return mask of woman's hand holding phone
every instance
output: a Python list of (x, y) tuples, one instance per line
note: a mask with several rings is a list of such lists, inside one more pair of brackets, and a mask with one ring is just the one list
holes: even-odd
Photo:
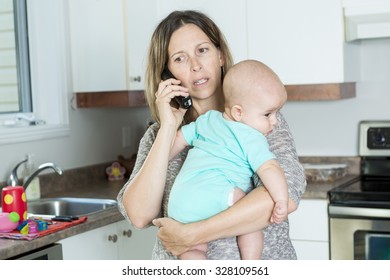
[(185, 92), (188, 90), (180, 85), (180, 81), (172, 78), (167, 80), (161, 81), (155, 94), (156, 98), (155, 102), (158, 109), (160, 121), (161, 125), (175, 126), (175, 130), (179, 127), (182, 122), (187, 109), (184, 109), (178, 106), (172, 106), (172, 101), (179, 90), (181, 92)]
[[(189, 95), (185, 97), (183, 96), (175, 96), (174, 98), (175, 100), (181, 108), (185, 109), (189, 109), (192, 105), (192, 100), (190, 96)], [(171, 72), (169, 70), (167, 66), (166, 65), (161, 75), (161, 79), (164, 81), (170, 79), (175, 79), (175, 78)]]

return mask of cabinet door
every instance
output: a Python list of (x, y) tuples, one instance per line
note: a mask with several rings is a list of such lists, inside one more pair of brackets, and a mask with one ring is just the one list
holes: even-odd
[(292, 240), (292, 243), (296, 251), (298, 261), (299, 260), (329, 260), (329, 244), (328, 242), (306, 241)]
[(139, 260), (144, 260), (151, 259), (152, 251), (155, 243), (157, 232), (157, 227), (150, 227), (146, 229), (140, 230), (134, 228), (128, 221), (124, 220), (125, 221), (118, 222), (117, 225), (119, 239), (118, 246), (118, 259)]
[(175, 10), (184, 10), (191, 9), (200, 11), (206, 14), (215, 21), (218, 26), (224, 34), (231, 49), (234, 61), (237, 62), (247, 58), (247, 46), (246, 19), (246, 1), (228, 0), (188, 0), (184, 1), (180, 0), (158, 0), (158, 17), (160, 20), (166, 16), (171, 12)]
[(58, 242), (62, 244), (63, 254), (63, 258), (66, 260), (113, 260), (117, 259), (118, 243), (117, 227), (116, 224), (112, 224), (102, 227), (80, 234), (64, 239)]
[(73, 89), (76, 92), (91, 91), (108, 91), (123, 90), (127, 89), (126, 78), (125, 39), (123, 8), (123, 0), (69, 0), (69, 7), (70, 34), (71, 48), (73, 81)]
[(327, 211), (328, 203), (326, 199), (302, 199), (297, 210), (289, 215), (290, 231), (290, 237), (296, 251), (298, 259), (303, 260), (325, 260), (329, 259), (329, 238), (328, 215)]
[(297, 210), (289, 215), (290, 231), (290, 235), (291, 239), (302, 240), (323, 241), (327, 242), (329, 240), (328, 219), (327, 207), (328, 205), (327, 200), (323, 199), (302, 199), (299, 206)]
[(127, 59), (128, 68), (127, 77), (128, 88), (131, 90), (142, 90), (146, 86), (144, 81), (147, 63), (147, 56), (152, 34), (157, 24), (157, 17), (156, 13), (157, 5), (156, 0), (139, 1), (137, 0), (125, 0), (125, 24)]
[(285, 84), (313, 84), (347, 82), (356, 80), (358, 76), (358, 68), (356, 64), (359, 60), (358, 48), (357, 44), (345, 44), (343, 14), (341, 0), (331, 0), (323, 1), (301, 0), (290, 1), (282, 0), (247, 0), (248, 8), (248, 54), (250, 58), (257, 59), (269, 65), (280, 77)]

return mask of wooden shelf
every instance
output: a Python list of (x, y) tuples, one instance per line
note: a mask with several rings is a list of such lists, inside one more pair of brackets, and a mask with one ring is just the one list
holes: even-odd
[(147, 104), (144, 94), (144, 91), (106, 91), (102, 92), (77, 92), (76, 95), (77, 108), (91, 108), (114, 107), (135, 107), (146, 106)]
[[(308, 101), (331, 100), (336, 100), (348, 98), (352, 98), (356, 96), (356, 83), (335, 83), (333, 84), (323, 84), (301, 85), (286, 85), (286, 88), (288, 96), (288, 101)], [(77, 107), (80, 108), (129, 107), (133, 107), (148, 106), (144, 95), (144, 91), (138, 90), (140, 91), (116, 91), (94, 92), (80, 92), (76, 93)]]
[(285, 85), (288, 97), (288, 101), (308, 101), (331, 100), (336, 100), (348, 98), (352, 98), (356, 96), (356, 83), (352, 82), (353, 83), (345, 83), (323, 84), (294, 85)]

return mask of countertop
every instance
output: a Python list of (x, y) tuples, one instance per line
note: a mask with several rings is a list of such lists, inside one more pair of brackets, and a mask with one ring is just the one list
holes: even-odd
[(333, 182), (310, 182), (310, 180), (307, 184), (306, 190), (302, 198), (305, 199), (328, 199), (328, 194), (327, 196), (328, 191), (329, 191), (334, 188), (345, 184), (349, 182), (354, 180), (360, 176), (358, 175), (347, 175)]
[[(62, 239), (113, 223), (120, 221), (124, 219), (116, 207), (113, 207), (88, 216), (88, 220), (84, 223), (30, 241), (24, 240), (20, 240), (0, 239), (0, 259), (8, 259), (50, 244), (57, 242)], [(110, 182), (106, 180), (99, 181), (81, 186), (74, 186), (70, 189), (56, 191), (44, 196), (47, 197), (74, 197), (95, 198), (116, 199), (118, 193), (124, 183), (123, 181), (114, 182)], [(356, 178), (359, 175), (348, 175), (336, 181), (328, 183), (318, 183), (308, 182), (307, 187), (302, 199), (327, 199), (327, 192), (333, 188), (346, 183)]]
[[(102, 227), (106, 225), (120, 221), (124, 219), (116, 207), (113, 207), (90, 215), (89, 214), (86, 222), (76, 225), (54, 233), (30, 241), (24, 240), (0, 239), (0, 259), (7, 259), (59, 241), (68, 237), (83, 233), (96, 228)], [(44, 197), (72, 197), (95, 198), (116, 199), (118, 193), (125, 182), (115, 182), (101, 181), (99, 182), (92, 183), (87, 187), (77, 187), (67, 190), (54, 192)]]

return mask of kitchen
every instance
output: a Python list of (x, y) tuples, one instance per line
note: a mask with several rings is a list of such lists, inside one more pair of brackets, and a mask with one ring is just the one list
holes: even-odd
[[(0, 137), (1, 144), (0, 181), (6, 182), (13, 166), (28, 153), (34, 153), (36, 163), (54, 161), (64, 169), (69, 170), (109, 162), (116, 159), (119, 154), (129, 156), (136, 152), (139, 138), (143, 133), (150, 118), (146, 107), (118, 108), (94, 108), (88, 109), (76, 108), (73, 91), (100, 91), (109, 90), (103, 86), (112, 81), (98, 81), (104, 85), (99, 87), (97, 80), (93, 88), (87, 83), (89, 79), (81, 79), (85, 73), (72, 73), (72, 62), (69, 56), (57, 58), (64, 65), (59, 68), (66, 73), (67, 81), (61, 81), (56, 75), (60, 70), (52, 71), (54, 61), (39, 62), (48, 66), (44, 73), (36, 76), (40, 83), (53, 92), (58, 92), (58, 85), (65, 86), (60, 90), (65, 92), (65, 101), (61, 104), (67, 104), (65, 122), (68, 122), (68, 129), (59, 136), (48, 137), (30, 136), (14, 143), (2, 133)], [(390, 116), (388, 112), (390, 80), (390, 38), (386, 37), (349, 42), (359, 51), (354, 65), (347, 65), (359, 73), (356, 79), (356, 97), (338, 100), (329, 100), (289, 101), (282, 110), (288, 121), (296, 142), (299, 157), (358, 157), (358, 123), (362, 120), (388, 120)], [(212, 4), (194, 4), (208, 1), (189, 1), (193, 5), (206, 8), (222, 27), (227, 25), (225, 35), (235, 51), (236, 61), (247, 57), (247, 52), (243, 38), (244, 32), (239, 33), (232, 27), (234, 23), (225, 23), (226, 17), (220, 11), (221, 3), (229, 3), (226, 13), (245, 15), (245, 6), (234, 6), (237, 0)], [(66, 11), (61, 5), (51, 3), (55, 1), (40, 1), (33, 10), (42, 19), (34, 24), (47, 28), (44, 19), (57, 21), (65, 16), (58, 16), (61, 11)], [(124, 1), (129, 12), (136, 18), (147, 18), (146, 12), (151, 4), (140, 4), (133, 1)], [(181, 6), (174, 1), (155, 1), (160, 13), (164, 13), (172, 7)], [(54, 52), (56, 45), (54, 41), (42, 40), (36, 44), (50, 44), (42, 46), (45, 51)], [(308, 1), (299, 1), (302, 10), (307, 4), (314, 17), (319, 16), (319, 10), (312, 7)], [(282, 37), (279, 42), (284, 42), (283, 49), (295, 46), (294, 42)], [(332, 50), (328, 47), (318, 50), (318, 60)], [(290, 70), (301, 66), (292, 62), (283, 56), (284, 63), (290, 66)], [(123, 129), (130, 130), (128, 143), (123, 143)], [(136, 51), (132, 52), (131, 38), (129, 38), (127, 55), (131, 58)], [(143, 25), (134, 23), (130, 17), (128, 25), (138, 28)], [(131, 7), (136, 7), (144, 12), (137, 16)], [(300, 56), (297, 62), (306, 65), (305, 56)], [(129, 88), (137, 90), (140, 86), (131, 82)], [(77, 45), (81, 41), (72, 41), (70, 50), (74, 51), (73, 43)], [(65, 24), (58, 23), (59, 28), (69, 29)], [(306, 37), (314, 36), (308, 28)], [(327, 35), (318, 31), (317, 37)], [(76, 48), (76, 53), (82, 57), (81, 51)], [(310, 83), (315, 79), (311, 77), (306, 83)], [(288, 80), (288, 72), (286, 72), (284, 80)], [(117, 67), (111, 61), (110, 67)], [(129, 69), (129, 73), (133, 76), (131, 66)], [(246, 1), (248, 6), (254, 1)], [(48, 9), (53, 9), (53, 13), (48, 13)], [(101, 29), (101, 32), (114, 32)], [(128, 89), (125, 82), (123, 90)], [(143, 75), (137, 72), (134, 76)], [(99, 48), (91, 43), (91, 47)], [(79, 88), (74, 90), (74, 84)], [(129, 32), (136, 32), (129, 28)], [(81, 71), (79, 66), (76, 71)], [(342, 1), (331, 1), (337, 3)]]

